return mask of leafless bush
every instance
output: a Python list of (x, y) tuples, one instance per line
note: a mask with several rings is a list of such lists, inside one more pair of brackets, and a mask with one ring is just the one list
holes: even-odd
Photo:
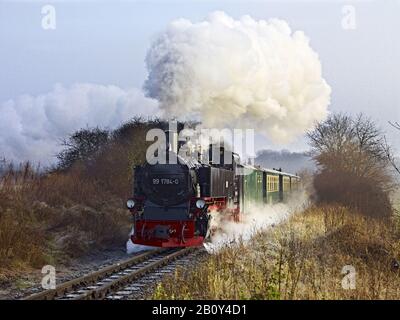
[(393, 214), (388, 194), (393, 190), (394, 184), (389, 168), (390, 164), (388, 156), (391, 152), (386, 143), (382, 133), (371, 120), (360, 114), (354, 119), (349, 116), (341, 114), (334, 114), (325, 121), (317, 125), (314, 131), (308, 133), (314, 159), (318, 165), (320, 171), (315, 175), (314, 185), (319, 201), (332, 203), (337, 202), (354, 208), (365, 214), (377, 217), (387, 217)]
[(87, 128), (88, 129), (82, 129), (75, 132), (68, 137), (68, 139), (63, 140), (62, 145), (65, 148), (56, 156), (59, 160), (59, 168), (63, 169), (67, 169), (75, 164), (80, 161), (85, 162), (90, 162), (95, 157), (97, 152), (108, 142), (109, 138), (109, 133), (107, 130), (103, 130), (99, 128), (95, 128), (91, 129)]

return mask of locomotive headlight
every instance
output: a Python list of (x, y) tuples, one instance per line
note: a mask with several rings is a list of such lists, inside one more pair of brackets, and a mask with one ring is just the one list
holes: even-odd
[(129, 199), (126, 204), (128, 209), (133, 209), (135, 205), (135, 201), (133, 199)]
[(200, 199), (196, 201), (196, 206), (198, 209), (202, 209), (204, 208), (206, 204), (205, 200), (201, 199)]

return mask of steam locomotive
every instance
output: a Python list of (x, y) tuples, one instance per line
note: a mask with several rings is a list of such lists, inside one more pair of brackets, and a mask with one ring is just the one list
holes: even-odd
[(285, 201), (290, 193), (299, 188), (300, 181), (298, 176), (282, 172), (281, 170), (273, 170), (242, 164), (238, 155), (220, 146), (210, 146), (207, 159), (191, 157), (182, 157), (168, 147), (167, 154), (170, 159), (173, 155), (177, 159), (176, 163), (166, 163), (146, 164), (134, 167), (134, 180), (133, 197), (127, 200), (127, 207), (133, 215), (134, 225), (131, 241), (136, 244), (163, 247), (178, 247), (201, 246), (209, 236), (210, 232), (211, 212), (216, 212), (236, 222), (240, 221), (243, 214), (249, 211), (252, 204), (265, 204)]

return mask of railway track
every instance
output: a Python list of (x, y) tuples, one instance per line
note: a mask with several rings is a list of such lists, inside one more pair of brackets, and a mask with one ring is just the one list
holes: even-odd
[(184, 259), (203, 251), (198, 248), (185, 248), (183, 249), (159, 249), (145, 252), (123, 261), (92, 273), (63, 283), (59, 285), (54, 289), (45, 290), (34, 294), (24, 298), (24, 300), (82, 300), (105, 299), (133, 299), (141, 297), (143, 287), (150, 282), (154, 283), (157, 279), (161, 279), (164, 274), (172, 272), (178, 264), (182, 265), (191, 260)]

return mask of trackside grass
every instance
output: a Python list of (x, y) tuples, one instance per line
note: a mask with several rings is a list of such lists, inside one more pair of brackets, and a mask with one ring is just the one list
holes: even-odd
[[(234, 245), (227, 245), (200, 263), (199, 267), (193, 270), (180, 269), (161, 283), (151, 298), (158, 299), (400, 299), (400, 278), (397, 263), (400, 253), (400, 234), (394, 221), (381, 221), (354, 213), (344, 207), (331, 205), (332, 206), (314, 206), (303, 212), (296, 213), (284, 223), (254, 235), (251, 241), (246, 243), (242, 241)], [(355, 281), (353, 290), (352, 273), (348, 275), (349, 271), (355, 271)]]

